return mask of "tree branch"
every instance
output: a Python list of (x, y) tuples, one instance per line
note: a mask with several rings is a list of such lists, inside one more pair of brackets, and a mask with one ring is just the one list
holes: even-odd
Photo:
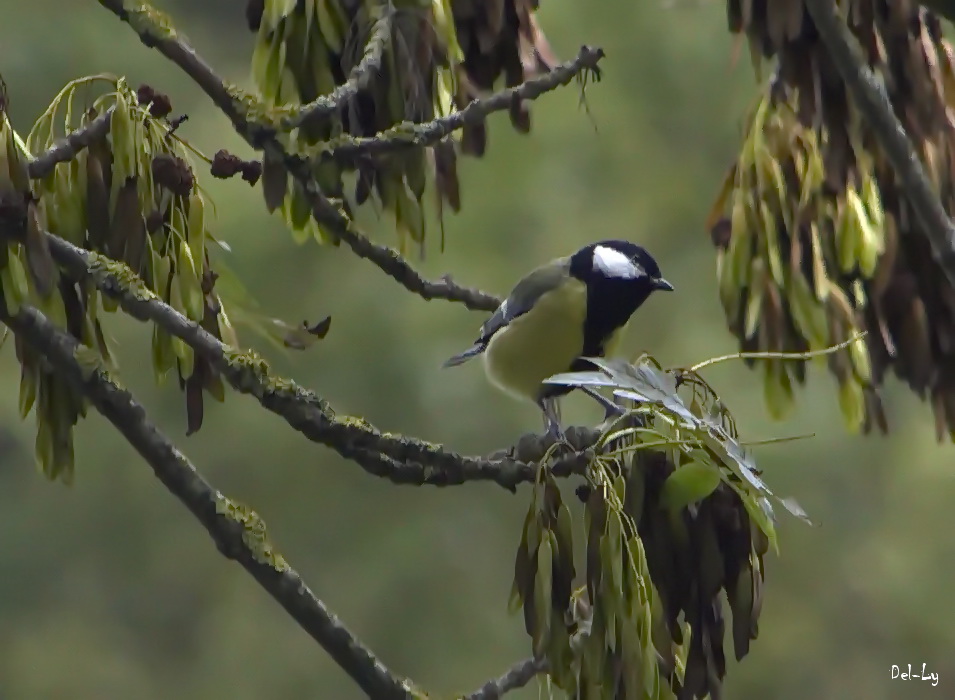
[(361, 156), (372, 156), (412, 147), (420, 147), (434, 144), (460, 128), (482, 122), (492, 113), (508, 109), (515, 102), (532, 100), (569, 82), (584, 71), (594, 71), (604, 55), (603, 49), (586, 46), (582, 46), (576, 58), (557, 66), (553, 70), (514, 87), (503, 90), (487, 98), (476, 99), (459, 111), (423, 124), (404, 122), (369, 138), (357, 138), (344, 135), (322, 145), (318, 153), (322, 157), (349, 161)]
[(254, 512), (233, 502), (205, 481), (192, 464), (147, 417), (144, 409), (128, 391), (117, 386), (103, 369), (82, 365), (78, 358), (81, 348), (73, 337), (60, 330), (36, 309), (24, 305), (15, 318), (0, 312), (0, 319), (28, 343), (44, 354), (52, 366), (83, 393), (103, 416), (112, 423), (153, 469), (156, 476), (190, 511), (206, 529), (223, 555), (240, 563), (260, 584), (369, 696), (377, 698), (410, 698), (411, 694), (407, 683), (393, 675), (342, 623), (312, 592), (297, 573), (268, 542), (263, 521)]
[(931, 245), (934, 257), (951, 284), (955, 287), (955, 229), (929, 179), (901, 123), (897, 117), (881, 81), (861, 57), (858, 44), (840, 15), (833, 0), (805, 0), (806, 7), (849, 92), (864, 116), (869, 122), (899, 178), (903, 192), (913, 208), (920, 225)]
[(75, 158), (80, 151), (107, 134), (109, 130), (112, 115), (116, 107), (110, 107), (107, 111), (92, 120), (81, 128), (70, 133), (64, 138), (59, 140), (43, 153), (34, 158), (28, 165), (28, 174), (30, 178), (37, 179), (43, 178), (52, 173), (58, 163), (65, 162)]
[(144, 3), (129, 8), (123, 0), (98, 0), (100, 4), (125, 22), (137, 33), (144, 45), (155, 49), (182, 69), (212, 100), (230, 120), (239, 134), (256, 150), (270, 151), (281, 160), (307, 193), (316, 221), (336, 234), (358, 255), (372, 262), (409, 290), (426, 298), (462, 302), (470, 309), (494, 311), (501, 301), (479, 290), (462, 287), (447, 279), (436, 282), (426, 281), (396, 250), (375, 244), (359, 233), (351, 220), (329, 202), (312, 177), (307, 159), (290, 155), (277, 140), (274, 127), (256, 122), (250, 118), (247, 103), (255, 100), (226, 85), (200, 56), (176, 34), (170, 21), (155, 9)]
[(283, 120), (282, 127), (290, 130), (317, 121), (327, 119), (344, 107), (363, 89), (368, 85), (372, 76), (381, 71), (382, 60), (385, 49), (391, 40), (392, 20), (394, 9), (392, 5), (386, 4), (381, 7), (382, 16), (376, 20), (369, 40), (365, 48), (362, 60), (354, 67), (345, 83), (339, 86), (328, 95), (322, 95), (299, 109), (296, 114)]
[(547, 660), (530, 658), (516, 664), (500, 678), (489, 681), (476, 691), (462, 698), (462, 700), (497, 700), (508, 692), (525, 686), (537, 675), (547, 670)]
[[(263, 407), (285, 419), (290, 426), (312, 441), (330, 447), (342, 456), (357, 463), (370, 474), (401, 484), (448, 486), (474, 481), (492, 481), (512, 491), (520, 483), (534, 481), (541, 458), (549, 443), (547, 437), (530, 436), (515, 447), (486, 457), (469, 457), (450, 451), (439, 445), (404, 436), (382, 433), (362, 419), (339, 417), (325, 400), (291, 381), (272, 374), (266, 362), (252, 353), (240, 353), (161, 300), (125, 265), (80, 248), (52, 234), (47, 235), (52, 256), (76, 280), (90, 279), (104, 295), (117, 301), (129, 315), (141, 321), (151, 321), (185, 342), (219, 371), (236, 391), (254, 396)], [(551, 468), (558, 477), (581, 472), (591, 460), (589, 449), (599, 437), (599, 431), (573, 427), (567, 431), (576, 452), (557, 461)]]
[[(455, 283), (449, 274), (436, 281), (428, 280), (419, 275), (409, 262), (392, 248), (375, 243), (366, 237), (356, 232), (352, 226), (338, 230), (340, 237), (351, 249), (359, 257), (372, 261), (386, 274), (398, 282), (407, 289), (427, 300), (440, 299), (462, 303), (467, 309), (494, 312), (503, 300), (476, 288), (469, 288)], [(310, 197), (314, 199), (315, 195), (311, 193)]]

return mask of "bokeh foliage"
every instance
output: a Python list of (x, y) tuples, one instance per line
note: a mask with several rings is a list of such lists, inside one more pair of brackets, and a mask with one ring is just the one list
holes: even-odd
[[(726, 672), (720, 594), (725, 588), (733, 606), (737, 657), (742, 658), (755, 635), (762, 588), (762, 556), (775, 537), (768, 491), (738, 442), (732, 420), (710, 388), (693, 371), (672, 375), (647, 362), (635, 366), (594, 360), (603, 372), (557, 378), (561, 381), (614, 386), (617, 394), (637, 403), (632, 427), (604, 436), (588, 473), (586, 599), (576, 593), (572, 525), (557, 486), (544, 467), (535, 488), (516, 564), (515, 586), (535, 656), (547, 656), (556, 686), (591, 697), (701, 697), (718, 692)], [(52, 297), (56, 271), (48, 250), (38, 259), (47, 231), (94, 252), (120, 272), (121, 284), (158, 297), (221, 339), (220, 318), (232, 329), (213, 287), (218, 276), (211, 268), (206, 244), (216, 242), (205, 228), (204, 199), (177, 128), (169, 98), (146, 84), (132, 92), (124, 79), (101, 75), (69, 82), (35, 123), (25, 145), (7, 127), (9, 187), (22, 203), (27, 220), (22, 245), (32, 285), (42, 298)], [(434, 3), (429, 9), (368, 5), (362, 15), (335, 17), (333, 3), (267, 3), (248, 18), (259, 33), (252, 74), (269, 104), (299, 118), (290, 102), (313, 103), (364, 69), (378, 74), (335, 111), (331, 122), (304, 119), (284, 142), (325, 143), (350, 124), (355, 135), (372, 135), (408, 119), (421, 123), (463, 107), (479, 95), (464, 60), (469, 51), (474, 82), (484, 90), (492, 88), (500, 72), (509, 86), (548, 66), (532, 42), (533, 68), (521, 61), (528, 39), (542, 43), (529, 6), (516, 1), (479, 12), (462, 4), (459, 26), (478, 21), (476, 35), (459, 48), (448, 4)], [(394, 211), (398, 228), (423, 243), (424, 163), (438, 151), (420, 148), (372, 162), (374, 186), (384, 206)], [(186, 392), (189, 433), (202, 425), (202, 389), (223, 400), (223, 383), (191, 347), (154, 327), (151, 357), (158, 380), (174, 367)], [(75, 316), (52, 315), (105, 364), (113, 361), (95, 310), (116, 311), (115, 303), (64, 278), (58, 291)], [(38, 409), (38, 456), (46, 474), (72, 478), (72, 448), (65, 466), (55, 449), (77, 420), (53, 423), (54, 437), (45, 439), (50, 411), (73, 403), (50, 399)], [(274, 189), (266, 160), (261, 184), (270, 211), (284, 198), (283, 213), (293, 230), (312, 230), (312, 208), (298, 182), (288, 194)], [(71, 157), (46, 169), (33, 192), (26, 175), (25, 159), (46, 154), (76, 129), (94, 135)], [(323, 191), (342, 202), (340, 169), (330, 160), (315, 159), (312, 172)], [(480, 122), (464, 131), (461, 142), (444, 141), (439, 148), (481, 154), (485, 149), (486, 127)], [(377, 65), (352, 65), (332, 78), (326, 60), (341, 63), (348, 43), (366, 44), (363, 60)], [(22, 365), (21, 411), (29, 411), (33, 389), (29, 347), (17, 342)], [(656, 452), (670, 472), (661, 473), (623, 455), (655, 444), (673, 449)], [(449, 198), (449, 172), (434, 162), (438, 195), (459, 209), (456, 179)], [(76, 94), (102, 82), (108, 90), (84, 110), (77, 107)], [(510, 109), (511, 122), (522, 132), (530, 128), (527, 107), (515, 100)], [(30, 289), (12, 286), (18, 297), (3, 296), (9, 314), (27, 300)], [(728, 515), (719, 523), (711, 512), (716, 494), (729, 499)], [(242, 163), (223, 150), (210, 163), (214, 174), (229, 159), (237, 173)], [(359, 169), (355, 199), (359, 204), (370, 194), (371, 184)], [(80, 312), (87, 312), (92, 330), (85, 338), (77, 330)], [(693, 387), (692, 408), (676, 394), (680, 384)], [(501, 40), (505, 18), (517, 23), (508, 42)], [(488, 67), (485, 53), (503, 51), (504, 59)], [(566, 619), (583, 605), (589, 614)], [(48, 383), (59, 379), (49, 372), (38, 376)], [(441, 55), (446, 62), (412, 60)], [(721, 544), (718, 527), (730, 532)]]
[[(839, 343), (866, 329), (865, 341), (860, 340), (825, 360), (838, 383), (839, 405), (849, 431), (889, 430), (879, 388), (891, 371), (932, 406), (938, 440), (955, 436), (955, 290), (933, 258), (931, 247), (871, 127), (849, 96), (801, 0), (778, 2), (727, 0), (729, 28), (748, 44), (758, 69), (771, 60), (774, 73), (752, 109), (738, 159), (728, 175), (709, 222), (718, 251), (720, 292), (730, 329), (746, 350), (799, 351)], [(884, 80), (888, 94), (949, 215), (955, 212), (953, 101), (955, 97), (955, 55), (937, 16), (917, 3), (880, 0), (841, 0), (838, 4), (872, 69)], [(793, 400), (793, 383), (805, 381), (805, 366), (773, 360), (756, 360), (764, 375), (767, 408), (775, 415), (787, 415)]]
[[(584, 39), (608, 49), (606, 80), (589, 97), (599, 135), (580, 116), (573, 91), (552, 96), (535, 111), (534, 138), (517, 138), (502, 117), (491, 118), (495, 146), (483, 163), (460, 165), (468, 190), (465, 210), (448, 221), (449, 248), (422, 265), (434, 277), (450, 270), (487, 289), (502, 292), (535, 260), (562, 254), (598, 230), (620, 230), (658, 250), (681, 294), (643, 309), (628, 347), (675, 359), (729, 350), (712, 279), (704, 274), (710, 253), (691, 234), (705, 217), (705, 204), (686, 192), (709, 192), (735, 147), (736, 123), (752, 88), (749, 71), (727, 69), (728, 38), (719, 4), (610, 2), (597, 4), (545, 3), (541, 17), (556, 48), (566, 56)], [(77, 458), (85, 464), (81, 495), (39, 484), (30, 474), (32, 427), (17, 424), (15, 399), (3, 406), (0, 518), (10, 535), (0, 543), (8, 574), (2, 581), (3, 688), (13, 697), (135, 695), (142, 698), (303, 697), (320, 682), (331, 697), (359, 698), (350, 681), (307, 643), (266, 597), (216, 556), (173, 502), (161, 498), (129, 449), (95, 419), (77, 433)], [(930, 444), (931, 431), (911, 396), (885, 382), (893, 438), (865, 441), (840, 435), (825, 376), (811, 375), (784, 432), (818, 432), (816, 439), (767, 449), (763, 463), (777, 487), (800, 495), (823, 529), (791, 528), (784, 537), (785, 556), (773, 563), (772, 592), (761, 617), (767, 628), (748, 661), (726, 679), (726, 693), (740, 698), (897, 697), (901, 681), (888, 681), (889, 663), (925, 659), (943, 674), (942, 689), (915, 683), (905, 688), (910, 697), (937, 697), (954, 670), (940, 649), (952, 647), (952, 616), (943, 601), (955, 558), (946, 538), (925, 536), (945, 519), (953, 493), (946, 453)], [(508, 618), (501, 606), (512, 563), (507, 556), (528, 504), (478, 488), (441, 491), (393, 488), (300, 440), (275, 441), (275, 426), (254, 403), (231, 401), (207, 414), (204, 429), (183, 444), (212, 479), (256, 504), (283, 545), (331, 604), (394, 665), (447, 694), (471, 688), (528, 650), (519, 618)], [(286, 229), (236, 182), (211, 182), (221, 227), (243, 279), (264, 307), (290, 317), (331, 305), (336, 329), (315, 354), (274, 357), (276, 367), (380, 425), (437, 438), (471, 452), (512, 442), (519, 429), (538, 425), (535, 413), (487, 391), (477, 372), (443, 383), (434, 369), (472, 327), (476, 318), (451, 307), (421, 303), (346, 254), (289, 248)], [(33, 57), (2, 67), (14, 91), (15, 123), (26, 128), (68, 77), (116, 68), (163, 86), (190, 117), (179, 132), (204, 145), (244, 148), (194, 86), (102, 16), (95, 4), (49, 0), (10, 5), (4, 46), (12, 55)], [(234, 2), (158, 2), (175, 13), (196, 44), (224, 73), (243, 76), (253, 47)], [(749, 376), (734, 363), (709, 373), (752, 437), (780, 433), (768, 420)], [(182, 405), (174, 393), (154, 388), (150, 362), (126, 361), (121, 374), (174, 436), (182, 428)], [(149, 354), (141, 326), (117, 321), (113, 333), (123, 352)], [(79, 30), (50, 37), (49, 15), (35, 8), (68, 14)], [(2, 382), (15, 387), (20, 369), (10, 351), (0, 356)], [(459, 421), (455, 410), (466, 398), (475, 419)], [(570, 414), (590, 421), (595, 415), (570, 400)], [(537, 698), (533, 685), (513, 697)], [(383, 240), (394, 233), (388, 221), (379, 230)]]

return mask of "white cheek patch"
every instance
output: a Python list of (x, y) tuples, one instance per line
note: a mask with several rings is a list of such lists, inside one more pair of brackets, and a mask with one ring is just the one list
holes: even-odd
[(596, 246), (593, 251), (593, 262), (594, 268), (600, 270), (606, 277), (621, 279), (633, 279), (647, 275), (642, 267), (634, 263), (626, 255), (615, 249), (603, 246)]

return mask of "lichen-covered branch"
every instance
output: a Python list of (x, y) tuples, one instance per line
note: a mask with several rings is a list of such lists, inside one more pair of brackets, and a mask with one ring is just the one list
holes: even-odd
[(28, 173), (31, 178), (36, 179), (44, 178), (52, 172), (57, 164), (71, 160), (83, 149), (104, 136), (109, 130), (111, 120), (115, 107), (110, 108), (81, 128), (72, 132), (28, 163)]
[(346, 106), (362, 90), (367, 86), (373, 76), (381, 70), (383, 54), (391, 36), (394, 8), (389, 4), (383, 4), (381, 10), (382, 16), (376, 20), (362, 59), (352, 70), (346, 82), (327, 95), (322, 95), (311, 102), (302, 106), (294, 115), (283, 120), (282, 126), (287, 129), (297, 128), (312, 122), (328, 118), (336, 112)]
[(123, 0), (99, 0), (100, 4), (132, 27), (145, 45), (154, 48), (182, 69), (212, 100), (230, 120), (239, 134), (254, 148), (275, 154), (308, 193), (313, 215), (319, 224), (331, 230), (357, 254), (373, 263), (409, 290), (426, 298), (462, 302), (470, 309), (492, 311), (500, 304), (496, 298), (479, 290), (462, 287), (449, 280), (429, 281), (422, 278), (405, 258), (391, 248), (372, 243), (358, 231), (350, 219), (329, 202), (315, 182), (304, 159), (290, 155), (277, 140), (275, 127), (255, 121), (249, 114), (248, 102), (255, 99), (241, 94), (239, 90), (226, 84), (196, 52), (178, 36), (167, 18), (144, 2), (129, 7)]
[(461, 700), (497, 700), (508, 692), (525, 686), (537, 675), (547, 670), (547, 659), (530, 658), (516, 664), (500, 677), (489, 681), (476, 691), (466, 696)]
[(129, 392), (113, 382), (105, 371), (82, 360), (82, 347), (69, 335), (59, 329), (37, 310), (24, 306), (15, 318), (0, 313), (0, 318), (20, 337), (44, 355), (54, 369), (81, 391), (104, 417), (111, 422), (152, 468), (156, 476), (190, 511), (206, 529), (224, 556), (236, 560), (329, 654), (335, 661), (369, 696), (379, 698), (412, 698), (408, 684), (395, 676), (372, 654), (312, 592), (297, 573), (269, 543), (263, 522), (255, 512), (230, 500), (204, 480), (194, 466), (148, 418), (144, 409)]
[(849, 92), (874, 130), (897, 174), (905, 195), (911, 204), (930, 243), (935, 257), (950, 283), (955, 285), (955, 226), (949, 218), (888, 98), (883, 85), (873, 72), (859, 56), (859, 47), (832, 0), (805, 0), (806, 7)]
[(482, 122), (492, 113), (509, 109), (513, 103), (525, 100), (532, 100), (569, 82), (585, 71), (595, 71), (604, 54), (603, 49), (583, 46), (575, 58), (556, 67), (551, 71), (512, 88), (508, 88), (483, 99), (476, 99), (459, 111), (423, 124), (404, 122), (373, 137), (361, 138), (343, 136), (324, 145), (320, 154), (325, 157), (349, 160), (361, 156), (371, 156), (411, 147), (420, 147), (433, 144), (465, 126)]
[[(338, 416), (326, 401), (292, 381), (273, 375), (265, 361), (251, 353), (239, 353), (151, 293), (137, 276), (124, 265), (82, 249), (52, 234), (48, 234), (51, 253), (56, 261), (74, 279), (90, 279), (105, 296), (116, 300), (129, 315), (141, 321), (151, 321), (185, 342), (209, 362), (238, 392), (254, 396), (263, 407), (284, 418), (289, 425), (312, 441), (330, 447), (344, 457), (356, 462), (367, 472), (399, 484), (428, 485), (456, 485), (472, 481), (492, 481), (512, 491), (517, 484), (533, 481), (537, 470), (537, 464), (547, 447), (546, 438), (530, 438), (517, 447), (486, 457), (463, 456), (438, 445), (405, 436), (382, 433), (362, 419)], [(578, 429), (573, 433), (576, 452), (558, 461), (553, 467), (555, 475), (565, 476), (582, 471), (589, 461), (587, 450), (596, 440), (597, 432)]]

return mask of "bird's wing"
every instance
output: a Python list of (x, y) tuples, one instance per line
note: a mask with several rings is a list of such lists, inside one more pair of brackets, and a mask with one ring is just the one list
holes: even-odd
[(531, 309), (543, 293), (553, 288), (566, 273), (566, 268), (569, 264), (569, 258), (562, 258), (534, 270), (519, 281), (507, 298), (481, 327), (478, 337), (472, 346), (463, 352), (448, 359), (443, 366), (450, 367), (459, 365), (484, 352), (492, 336), (517, 318)]
[(534, 270), (519, 281), (510, 294), (489, 319), (482, 325), (476, 344), (485, 345), (489, 342), (492, 336), (515, 319), (530, 310), (544, 293), (552, 289), (561, 278), (566, 275), (566, 265), (570, 261), (562, 259), (558, 261), (549, 263)]

